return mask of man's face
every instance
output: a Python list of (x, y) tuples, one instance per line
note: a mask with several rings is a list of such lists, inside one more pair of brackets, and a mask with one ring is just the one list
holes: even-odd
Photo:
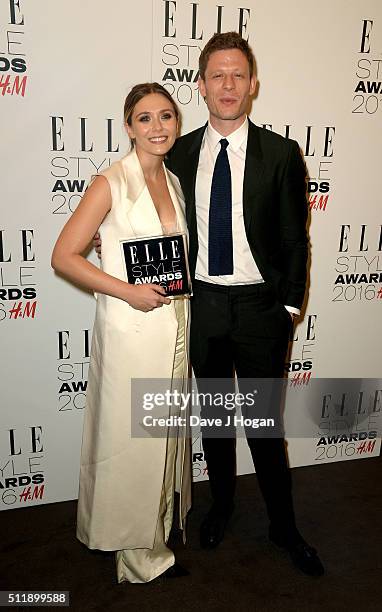
[(211, 125), (223, 135), (227, 135), (240, 126), (249, 107), (250, 96), (254, 94), (257, 79), (249, 74), (249, 64), (245, 55), (238, 49), (228, 49), (213, 52), (210, 56), (207, 65), (204, 79), (199, 78), (199, 89), (207, 104), (210, 114)]

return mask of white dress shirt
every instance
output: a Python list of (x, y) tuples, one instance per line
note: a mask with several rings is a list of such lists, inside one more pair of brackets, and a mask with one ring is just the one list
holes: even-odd
[[(214, 284), (227, 285), (244, 285), (260, 283), (264, 281), (252, 255), (245, 231), (243, 207), (243, 188), (248, 132), (248, 122), (246, 118), (241, 126), (227, 136), (222, 136), (209, 123), (204, 134), (200, 152), (195, 191), (196, 211), (198, 238), (199, 245), (195, 275), (196, 279)], [(210, 198), (212, 178), (216, 159), (221, 148), (220, 141), (224, 137), (228, 142), (227, 153), (231, 171), (232, 205), (233, 261), (233, 275), (212, 276), (208, 274), (208, 243)], [(287, 306), (288, 311), (299, 314), (299, 309)]]

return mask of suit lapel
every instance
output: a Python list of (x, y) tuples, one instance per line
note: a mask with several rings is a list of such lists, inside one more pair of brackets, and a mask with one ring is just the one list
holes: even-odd
[(191, 276), (194, 277), (198, 250), (198, 240), (195, 198), (196, 179), (199, 161), (200, 151), (203, 137), (207, 124), (206, 124), (196, 133), (189, 148), (183, 161), (184, 167), (180, 177), (182, 187), (186, 202), (186, 217), (189, 234), (189, 259)]
[(191, 228), (194, 220), (196, 224), (195, 199), (195, 192), (197, 171), (199, 162), (200, 150), (204, 133), (207, 126), (206, 123), (196, 134), (188, 151), (185, 163), (187, 169), (183, 174), (182, 179), (182, 186), (186, 201), (186, 217), (189, 228)]
[(258, 129), (249, 119), (249, 124), (246, 157), (243, 188), (243, 206), (244, 222), (247, 235), (249, 235), (251, 222), (256, 210), (257, 201), (257, 197), (262, 186), (262, 180), (264, 169), (263, 157), (260, 144)]

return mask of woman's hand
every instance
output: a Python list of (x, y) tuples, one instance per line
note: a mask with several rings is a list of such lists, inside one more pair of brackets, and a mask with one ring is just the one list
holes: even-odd
[(93, 238), (93, 247), (95, 250), (99, 259), (101, 259), (101, 253), (102, 241), (99, 232), (97, 231)]
[(171, 300), (166, 295), (165, 289), (159, 285), (151, 283), (152, 284), (138, 285), (134, 285), (128, 284), (127, 287), (125, 301), (133, 308), (144, 312), (148, 312), (164, 305), (162, 304), (170, 304)]

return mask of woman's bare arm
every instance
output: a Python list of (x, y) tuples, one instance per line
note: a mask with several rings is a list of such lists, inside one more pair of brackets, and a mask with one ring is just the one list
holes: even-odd
[(51, 262), (54, 269), (66, 277), (86, 288), (99, 293), (103, 293), (127, 301), (132, 307), (145, 311), (170, 303), (169, 299), (165, 297), (165, 291), (161, 286), (152, 284), (141, 286), (135, 286), (106, 273), (87, 260), (82, 254), (88, 246), (111, 207), (111, 192), (106, 177), (98, 176), (88, 188), (77, 208), (62, 230), (54, 248)]

